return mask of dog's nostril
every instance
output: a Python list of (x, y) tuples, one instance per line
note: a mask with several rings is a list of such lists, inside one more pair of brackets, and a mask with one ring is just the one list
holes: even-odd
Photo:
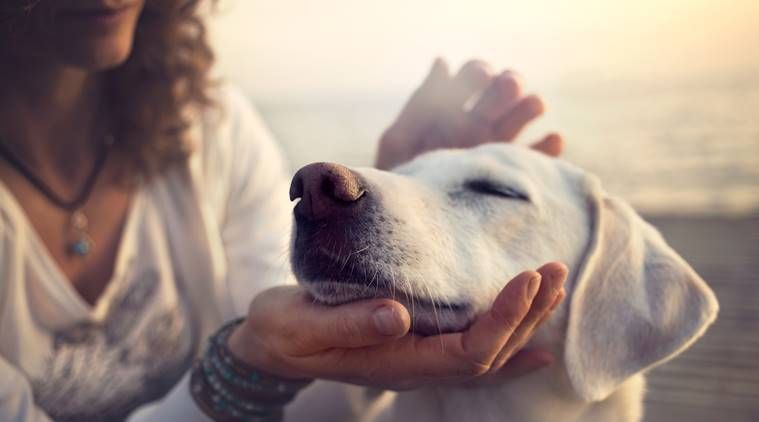
[(346, 167), (337, 164), (327, 163), (316, 163), (305, 166), (298, 171), (293, 178), (290, 189), (290, 200), (301, 198), (295, 209), (297, 217), (305, 217), (312, 220), (323, 219), (338, 216), (346, 216), (355, 212), (354, 204), (366, 194), (361, 177), (356, 173)]
[[(323, 175), (321, 186), (321, 190), (322, 194), (338, 202), (346, 203), (355, 202), (365, 194), (365, 190), (360, 185), (358, 179), (351, 173), (347, 175), (343, 172), (338, 173), (330, 171)], [(344, 170), (351, 171), (346, 169)]]
[(296, 174), (292, 181), (290, 186), (289, 193), (290, 201), (294, 201), (296, 199), (303, 197), (304, 184), (302, 176), (298, 174)]

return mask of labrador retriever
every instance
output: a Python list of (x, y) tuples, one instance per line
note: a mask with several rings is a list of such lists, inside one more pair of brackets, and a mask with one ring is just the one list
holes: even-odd
[(565, 262), (571, 270), (565, 286), (568, 298), (536, 333), (530, 345), (553, 351), (559, 363), (526, 376), (484, 388), (433, 387), (387, 395), (345, 419), (401, 421), (639, 421), (643, 415), (644, 372), (674, 357), (694, 342), (717, 317), (718, 303), (710, 288), (658, 233), (621, 200), (606, 195), (596, 177), (568, 163), (518, 146), (491, 143), (471, 150), (441, 150), (424, 155), (389, 172), (324, 163), (311, 164), (299, 170), (292, 181), (291, 198), (300, 198), (294, 210), (296, 223), (292, 240), (291, 262), (298, 281), (320, 302), (334, 305), (365, 298), (392, 297), (406, 304), (412, 315), (412, 331), (423, 336), (466, 329), (478, 313), (487, 310), (510, 276), (552, 260)]

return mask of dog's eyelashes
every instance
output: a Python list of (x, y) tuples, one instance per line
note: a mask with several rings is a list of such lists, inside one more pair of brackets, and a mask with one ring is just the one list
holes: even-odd
[(464, 187), (466, 190), (480, 194), (520, 200), (529, 202), (529, 197), (525, 194), (516, 189), (488, 180), (481, 180), (471, 180), (465, 183)]

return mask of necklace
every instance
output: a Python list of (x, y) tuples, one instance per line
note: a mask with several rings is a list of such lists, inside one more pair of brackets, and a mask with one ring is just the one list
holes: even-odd
[(92, 169), (79, 192), (73, 199), (67, 200), (58, 195), (33, 172), (24, 162), (11, 152), (0, 137), (0, 155), (50, 202), (55, 206), (70, 213), (69, 220), (66, 228), (66, 249), (68, 253), (81, 257), (87, 256), (95, 245), (88, 233), (89, 221), (83, 210), (84, 206), (88, 199), (106, 160), (110, 147), (114, 142), (113, 135), (107, 135), (99, 151)]

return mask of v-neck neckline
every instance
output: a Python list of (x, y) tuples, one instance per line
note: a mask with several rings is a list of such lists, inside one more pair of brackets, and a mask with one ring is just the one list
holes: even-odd
[(0, 207), (8, 210), (19, 224), (15, 231), (23, 230), (28, 236), (36, 258), (45, 270), (44, 282), (51, 288), (51, 293), (62, 296), (62, 302), (68, 300), (68, 304), (73, 305), (73, 311), (95, 322), (104, 319), (108, 311), (112, 297), (117, 290), (124, 275), (133, 248), (128, 248), (132, 243), (133, 234), (142, 197), (142, 184), (138, 185), (133, 194), (128, 207), (126, 221), (119, 240), (112, 274), (104, 289), (93, 304), (88, 303), (75, 288), (66, 274), (55, 260), (21, 205), (7, 186), (0, 179), (0, 198), (4, 198)]

